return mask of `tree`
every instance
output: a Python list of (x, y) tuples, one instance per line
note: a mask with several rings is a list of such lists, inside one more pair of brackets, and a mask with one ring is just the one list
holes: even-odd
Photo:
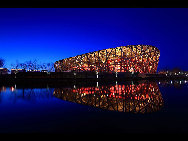
[(50, 65), (50, 69), (49, 70), (50, 72), (54, 72), (55, 70), (54, 65), (55, 64), (51, 62)]
[(46, 70), (47, 68), (47, 66), (44, 62), (41, 66), (42, 71), (43, 70)]
[(27, 70), (27, 64), (25, 63), (20, 63), (21, 70), (22, 69)]
[(26, 64), (28, 69), (30, 70), (34, 70), (34, 65), (32, 61), (30, 60), (31, 61), (27, 61)]
[(174, 72), (181, 72), (182, 71), (181, 68), (177, 67), (175, 67), (171, 70)]
[(20, 65), (20, 64), (18, 60), (16, 60), (16, 62), (15, 69), (19, 69)]
[(5, 60), (1, 58), (0, 59), (0, 67), (3, 67), (5, 64)]
[(38, 60), (34, 59), (36, 60), (30, 60), (23, 63), (19, 63), (17, 60), (16, 64), (11, 64), (11, 68), (17, 69), (19, 68), (27, 70), (42, 70), (44, 69), (49, 71), (47, 72), (51, 72), (54, 71), (54, 63), (45, 63), (41, 64), (41, 62), (39, 65)]

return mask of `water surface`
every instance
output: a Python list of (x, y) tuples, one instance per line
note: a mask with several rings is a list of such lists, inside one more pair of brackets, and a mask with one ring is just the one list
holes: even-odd
[(188, 88), (187, 81), (183, 80), (179, 81), (172, 81), (154, 82), (150, 81), (130, 82), (116, 82), (109, 84), (101, 84), (98, 82), (89, 86), (73, 84), (69, 86), (48, 87), (48, 86), (41, 88), (36, 88), (20, 87), (16, 85), (8, 87), (6, 86), (0, 86), (0, 133), (111, 133), (172, 133), (188, 133), (188, 110), (187, 93)]

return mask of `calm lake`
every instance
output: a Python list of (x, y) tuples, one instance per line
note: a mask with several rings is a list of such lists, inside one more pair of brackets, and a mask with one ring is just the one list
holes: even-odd
[(188, 133), (188, 84), (186, 80), (170, 81), (154, 81), (124, 82), (114, 82), (110, 84), (101, 84), (100, 82), (90, 85), (77, 85), (76, 83), (69, 86), (65, 86), (51, 87), (47, 86), (42, 88), (37, 88), (19, 87), (18, 85), (10, 86), (0, 86), (0, 133), (78, 133), (107, 133), (111, 134), (120, 133)]

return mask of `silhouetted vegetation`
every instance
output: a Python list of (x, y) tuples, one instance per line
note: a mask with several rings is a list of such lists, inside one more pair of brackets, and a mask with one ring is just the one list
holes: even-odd
[(11, 64), (11, 69), (19, 69), (32, 70), (30, 71), (35, 70), (48, 70), (46, 71), (50, 72), (54, 71), (54, 63), (50, 62), (52, 63), (37, 63), (39, 62), (35, 59), (36, 60), (31, 60), (21, 63), (20, 64), (17, 60), (16, 64)]
[(5, 60), (1, 58), (0, 59), (0, 67), (3, 67), (5, 64)]
[(168, 72), (166, 71), (171, 72), (184, 72), (181, 68), (177, 67), (171, 68), (171, 69), (167, 67), (164, 68), (159, 70), (158, 72)]

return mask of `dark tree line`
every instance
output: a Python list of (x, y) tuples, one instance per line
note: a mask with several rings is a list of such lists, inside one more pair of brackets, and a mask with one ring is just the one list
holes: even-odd
[(50, 72), (54, 71), (54, 63), (37, 63), (39, 62), (35, 59), (36, 60), (30, 60), (23, 63), (19, 63), (18, 60), (15, 64), (11, 64), (11, 69), (18, 69), (33, 70), (46, 70)]
[(5, 64), (5, 60), (1, 58), (0, 59), (0, 67), (3, 67)]

